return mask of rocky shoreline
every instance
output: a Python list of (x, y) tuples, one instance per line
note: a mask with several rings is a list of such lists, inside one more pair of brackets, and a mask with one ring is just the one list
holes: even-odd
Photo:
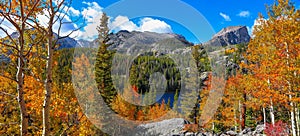
[(181, 118), (175, 118), (173, 119), (165, 120), (158, 122), (151, 123), (139, 125), (137, 129), (139, 133), (135, 135), (137, 136), (141, 136), (142, 135), (147, 136), (151, 135), (158, 136), (265, 136), (264, 131), (264, 125), (257, 125), (256, 128), (247, 128), (242, 131), (243, 132), (238, 133), (231, 130), (217, 134), (212, 132), (204, 132), (204, 130), (201, 132), (190, 132), (186, 130), (184, 130), (185, 125), (190, 124), (190, 122)]

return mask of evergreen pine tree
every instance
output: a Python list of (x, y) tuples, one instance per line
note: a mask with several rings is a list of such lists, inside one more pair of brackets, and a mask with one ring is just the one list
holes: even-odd
[(99, 34), (98, 35), (98, 41), (100, 45), (97, 55), (96, 61), (95, 68), (96, 81), (98, 85), (98, 88), (105, 102), (109, 104), (112, 102), (117, 93), (115, 87), (114, 89), (113, 84), (111, 76), (111, 71), (112, 61), (114, 53), (114, 52), (107, 49), (111, 45), (106, 43), (110, 40), (109, 39), (108, 34), (109, 36), (108, 19), (109, 19), (105, 13), (103, 13), (100, 24), (97, 28)]

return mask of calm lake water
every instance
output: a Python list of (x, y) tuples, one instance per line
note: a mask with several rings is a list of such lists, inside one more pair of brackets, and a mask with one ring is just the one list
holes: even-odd
[(170, 100), (170, 106), (173, 107), (174, 98), (175, 94), (175, 92), (167, 92), (168, 93), (164, 93), (162, 96), (162, 94), (158, 94), (156, 100), (157, 102), (162, 103), (163, 99), (164, 100), (166, 104), (167, 103), (169, 98)]

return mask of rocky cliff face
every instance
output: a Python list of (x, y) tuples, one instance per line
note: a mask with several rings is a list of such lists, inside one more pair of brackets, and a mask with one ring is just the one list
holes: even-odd
[(121, 31), (115, 34), (110, 34), (109, 37), (110, 41), (107, 43), (112, 44), (109, 48), (110, 49), (118, 50), (118, 52), (123, 52), (129, 54), (136, 53), (142, 51), (148, 50), (155, 51), (159, 51), (162, 53), (169, 53), (179, 48), (183, 48), (191, 46), (193, 46), (193, 44), (187, 41), (183, 36), (175, 34), (171, 34), (165, 33), (165, 34), (150, 32), (139, 32), (135, 31), (131, 32), (125, 31)]
[[(179, 47), (184, 47), (193, 46), (193, 43), (190, 42), (186, 40), (183, 36), (175, 34), (163, 33), (145, 32), (141, 32), (135, 31), (131, 32), (124, 30), (122, 30), (118, 32), (113, 34), (109, 34), (109, 39), (108, 44), (111, 44), (108, 49), (112, 50), (116, 50), (119, 52), (131, 54), (129, 53), (135, 53), (142, 50), (151, 49), (154, 51), (160, 50), (166, 53), (172, 52), (175, 49)], [(96, 48), (100, 45), (99, 44), (96, 38), (94, 41), (78, 40), (77, 43), (72, 43), (73, 47), (83, 47)], [(63, 39), (62, 40), (63, 43), (66, 43), (66, 45), (62, 46), (63, 48), (68, 47), (69, 40)]]
[(207, 45), (216, 46), (223, 46), (239, 44), (244, 43), (248, 43), (250, 40), (250, 36), (246, 27), (247, 26), (234, 26), (230, 27), (224, 28), (222, 30), (212, 37), (212, 39), (206, 43)]
[(69, 37), (65, 37), (67, 38), (59, 39), (57, 42), (58, 45), (59, 43), (59, 48), (58, 49), (66, 48), (70, 48), (79, 47), (77, 43), (79, 43), (74, 39)]

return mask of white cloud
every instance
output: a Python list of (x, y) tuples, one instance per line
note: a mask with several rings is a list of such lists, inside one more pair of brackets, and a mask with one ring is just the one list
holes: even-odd
[[(98, 34), (97, 27), (100, 23), (101, 18), (103, 13), (101, 9), (104, 9), (95, 2), (81, 2), (88, 6), (80, 11), (71, 7), (70, 7), (68, 12), (62, 22), (72, 22), (72, 17), (78, 17), (82, 15), (85, 20), (84, 25), (82, 29), (73, 33), (71, 37), (78, 39), (93, 40), (97, 37)], [(143, 31), (141, 32), (147, 31), (161, 33), (172, 33), (172, 29), (170, 25), (165, 22), (161, 20), (150, 18), (149, 17), (143, 18), (139, 22), (135, 24), (134, 22), (130, 21), (128, 17), (124, 16), (118, 16), (110, 21), (108, 25), (113, 32), (116, 32), (120, 30), (137, 31)], [(79, 27), (74, 23), (63, 24), (61, 28), (60, 35), (64, 36), (68, 34), (73, 30), (77, 29)], [(44, 9), (44, 14), (38, 15), (37, 18), (40, 22), (42, 26), (47, 26), (49, 19), (46, 11)], [(11, 29), (12, 25), (5, 21), (0, 25), (8, 30), (10, 34), (16, 30)], [(55, 33), (57, 33), (59, 26), (59, 22), (56, 22), (53, 27)], [(4, 34), (0, 32), (0, 36), (3, 36)], [(66, 9), (63, 9), (63, 12), (66, 12)]]
[(101, 20), (102, 12), (101, 14), (95, 17), (92, 22), (88, 22), (86, 26), (84, 26), (82, 31), (78, 32), (78, 37), (75, 38), (77, 39), (83, 39), (88, 40), (90, 41), (95, 39), (98, 34), (97, 27), (100, 23), (100, 18)]
[[(74, 23), (64, 23), (66, 24), (62, 24), (60, 31), (60, 36), (65, 36), (72, 32), (72, 31), (77, 29), (79, 27)], [(56, 22), (53, 27), (55, 33), (58, 33), (58, 31), (60, 24), (59, 22)], [(63, 20), (63, 22), (72, 22), (72, 19), (71, 21), (70, 16), (66, 15)]]
[(83, 9), (82, 14), (87, 21), (88, 22), (94, 22), (94, 19), (96, 19), (96, 17), (102, 14), (102, 9), (104, 8), (100, 7), (96, 2), (89, 3), (91, 2), (81, 2), (84, 4), (88, 5), (88, 7)]
[(78, 16), (80, 15), (80, 11), (75, 9), (72, 7), (70, 7), (69, 10), (69, 12), (71, 15)]
[(136, 30), (140, 29), (138, 27), (138, 26), (131, 21), (130, 21), (128, 17), (124, 16), (117, 16), (109, 25), (110, 29), (114, 31), (125, 30), (131, 31)]
[[(6, 30), (8, 33), (9, 34), (11, 34), (16, 31), (16, 30), (12, 24), (8, 21), (7, 21), (5, 18), (1, 24), (0, 24), (2, 28)], [(0, 37), (2, 37), (2, 38), (7, 36), (5, 32), (2, 30), (0, 30)], [(2, 21), (2, 19), (4, 18), (0, 17), (0, 21)]]
[[(62, 10), (61, 12), (66, 13), (70, 16), (78, 17), (80, 15), (80, 11), (78, 10), (77, 10), (71, 6), (67, 5), (65, 5)], [(57, 2), (56, 0), (55, 5)]]
[[(74, 23), (65, 23), (68, 22), (72, 22), (72, 21), (69, 15), (65, 15), (62, 21), (63, 24), (62, 25), (60, 29), (60, 36), (65, 36), (72, 32), (74, 30), (78, 28), (78, 26)], [(47, 11), (45, 10), (44, 9), (44, 14), (41, 14), (37, 16), (37, 20), (38, 19), (42, 26), (46, 27), (49, 20), (48, 16), (49, 16)], [(54, 23), (53, 27), (53, 31), (58, 34), (58, 30), (60, 25), (60, 21), (58, 20)], [(74, 35), (74, 34), (70, 36), (73, 37), (74, 37)], [(61, 13), (61, 14), (63, 14), (65, 13)], [(59, 14), (60, 14), (60, 13), (56, 13)]]
[(250, 12), (248, 11), (242, 11), (238, 14), (236, 15), (240, 17), (245, 17), (246, 18), (250, 16)]
[(165, 22), (157, 19), (147, 18), (143, 18), (141, 21), (141, 25), (140, 27), (141, 31), (147, 31), (161, 33), (171, 33), (172, 31), (171, 26), (169, 25)]
[(84, 17), (86, 26), (83, 26), (82, 30), (75, 33), (74, 34), (76, 39), (83, 39), (91, 41), (95, 39), (97, 37), (98, 33), (97, 29), (96, 29), (99, 24), (100, 24), (100, 20), (102, 16), (103, 12), (102, 11), (103, 8), (100, 6), (95, 2), (87, 2), (83, 1), (82, 3), (88, 6), (89, 7), (83, 8), (82, 12), (81, 10), (81, 15)]
[[(120, 15), (110, 20), (108, 25), (110, 29), (114, 32), (121, 31), (119, 30), (138, 31), (143, 31), (141, 32), (147, 31), (161, 33), (171, 33), (172, 31), (171, 26), (169, 25), (165, 22), (157, 19), (149, 18), (145, 18), (141, 19), (139, 23), (137, 24), (131, 21), (128, 17)], [(84, 2), (86, 1), (82, 2), (82, 3), (88, 6), (81, 11), (81, 13), (84, 17), (86, 21), (86, 24), (81, 31), (76, 32), (77, 37), (75, 38), (78, 39), (83, 39), (91, 41), (95, 39), (96, 38), (98, 34), (97, 27), (100, 23), (100, 20), (103, 14), (102, 9), (104, 9), (95, 2)]]
[(231, 21), (231, 19), (229, 15), (225, 15), (227, 14), (221, 12), (220, 15), (221, 16), (226, 20), (224, 21)]
[(250, 28), (251, 27), (247, 27), (250, 35), (253, 37), (255, 37), (255, 35), (253, 35), (253, 33), (255, 26), (259, 26), (263, 24), (266, 20), (267, 19), (262, 19), (258, 18), (260, 19), (255, 19), (254, 22), (253, 26)]
[(49, 20), (48, 16), (49, 18), (49, 16), (48, 12), (45, 10), (43, 10), (43, 12), (44, 14), (37, 15), (37, 19), (40, 23), (42, 26), (46, 27)]
[(165, 22), (160, 20), (147, 17), (140, 20), (139, 25), (135, 24), (134, 22), (130, 21), (128, 17), (124, 16), (117, 16), (110, 24), (110, 28), (114, 31), (124, 30), (133, 31), (139, 31), (143, 32), (147, 31), (161, 33), (172, 33), (172, 30), (170, 25), (169, 25)]
[(82, 4), (87, 4), (85, 5), (91, 6), (91, 3), (89, 2), (83, 1)]

